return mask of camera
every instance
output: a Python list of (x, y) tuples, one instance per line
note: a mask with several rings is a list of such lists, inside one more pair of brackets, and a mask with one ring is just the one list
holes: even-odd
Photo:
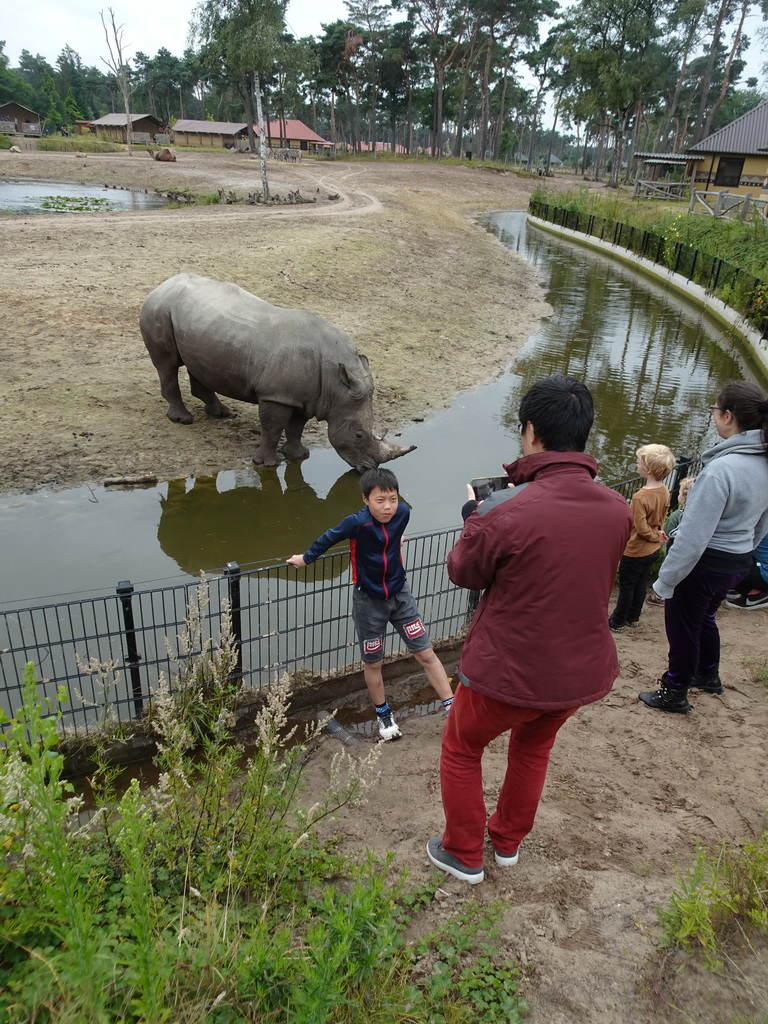
[(510, 483), (509, 476), (505, 476), (476, 478), (470, 481), (471, 488), (472, 487), (477, 501), (482, 501), (489, 497), (492, 492), (506, 489)]

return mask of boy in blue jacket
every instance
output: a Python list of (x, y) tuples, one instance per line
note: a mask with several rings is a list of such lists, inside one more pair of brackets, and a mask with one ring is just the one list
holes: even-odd
[(442, 663), (433, 650), (430, 639), (408, 585), (402, 561), (401, 548), (404, 532), (410, 517), (410, 510), (399, 498), (398, 478), (389, 470), (377, 468), (362, 473), (361, 486), (364, 508), (348, 516), (316, 540), (305, 553), (291, 556), (286, 562), (298, 569), (309, 565), (336, 543), (348, 538), (354, 589), (352, 614), (360, 646), (366, 686), (375, 706), (380, 737), (384, 740), (398, 739), (402, 735), (386, 699), (382, 672), (385, 629), (390, 622), (398, 632), (406, 646), (423, 668), (428, 681), (438, 695), (447, 714), (452, 701), (451, 686)]

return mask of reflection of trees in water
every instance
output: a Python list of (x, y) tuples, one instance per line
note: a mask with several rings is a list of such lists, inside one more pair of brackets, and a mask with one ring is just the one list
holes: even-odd
[[(232, 560), (244, 567), (253, 564), (279, 560), (292, 554), (305, 551), (314, 539), (349, 513), (362, 507), (359, 475), (350, 469), (335, 481), (325, 498), (321, 498), (303, 478), (301, 461), (286, 464), (284, 487), (276, 468), (262, 467), (236, 474), (234, 487), (220, 492), (215, 475), (196, 478), (189, 489), (186, 479), (170, 480), (167, 497), (161, 499), (162, 510), (158, 530), (158, 540), (163, 550), (183, 571), (193, 575), (202, 570), (219, 570)], [(322, 563), (322, 571), (337, 577), (346, 567), (346, 559), (329, 559)]]
[(708, 406), (723, 383), (746, 375), (733, 356), (722, 350), (711, 337), (715, 334), (672, 294), (660, 295), (655, 287), (635, 279), (633, 273), (610, 265), (607, 259), (555, 243), (532, 229), (527, 232), (528, 258), (549, 277), (547, 298), (555, 312), (512, 366), (518, 378), (501, 412), (505, 427), (515, 431), (520, 398), (534, 382), (552, 373), (566, 373), (586, 382), (595, 398), (596, 423), (587, 448), (600, 464), (602, 480), (618, 480), (634, 474), (634, 452), (639, 445), (650, 442), (665, 443), (677, 454), (697, 455), (709, 442), (704, 440), (712, 425)]

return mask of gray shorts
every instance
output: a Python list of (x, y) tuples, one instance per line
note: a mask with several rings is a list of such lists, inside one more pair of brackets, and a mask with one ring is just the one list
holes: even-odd
[(382, 660), (384, 653), (384, 633), (389, 622), (396, 629), (411, 653), (427, 650), (431, 647), (431, 641), (407, 583), (400, 592), (388, 599), (373, 598), (356, 587), (353, 592), (352, 616), (356, 628), (363, 662), (374, 663)]

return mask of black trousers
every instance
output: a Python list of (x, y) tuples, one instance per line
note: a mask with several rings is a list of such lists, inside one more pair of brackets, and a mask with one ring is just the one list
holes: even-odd
[(656, 559), (658, 551), (648, 555), (639, 557), (622, 556), (619, 566), (619, 594), (617, 604), (611, 617), (612, 625), (617, 626), (623, 626), (630, 622), (635, 622), (639, 620), (645, 599), (649, 572)]
[(763, 593), (768, 592), (768, 583), (762, 575), (753, 557), (752, 564), (748, 573), (733, 589), (743, 596), (747, 595), (754, 590)]

